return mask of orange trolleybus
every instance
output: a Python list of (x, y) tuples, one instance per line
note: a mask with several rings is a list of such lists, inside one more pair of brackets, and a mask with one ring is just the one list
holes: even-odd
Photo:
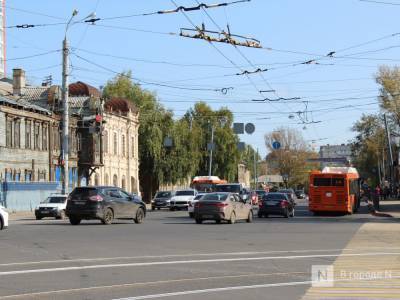
[(360, 205), (360, 198), (359, 175), (355, 168), (347, 167), (325, 167), (322, 172), (320, 171), (312, 171), (310, 175), (309, 192), (309, 210), (314, 213), (323, 212), (340, 212), (352, 214), (357, 211)]
[(193, 178), (191, 185), (191, 187), (195, 189), (200, 192), (209, 192), (214, 191), (215, 186), (218, 184), (222, 184), (227, 183), (227, 181), (221, 179), (217, 176), (197, 176)]

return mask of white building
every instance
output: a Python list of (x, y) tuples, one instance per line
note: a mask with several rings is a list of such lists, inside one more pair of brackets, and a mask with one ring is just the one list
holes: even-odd
[(113, 98), (105, 103), (103, 117), (105, 121), (103, 135), (103, 162), (104, 166), (97, 169), (90, 179), (90, 184), (99, 185), (111, 185), (120, 187), (128, 191), (137, 193), (139, 190), (139, 169), (138, 136), (139, 121), (138, 120), (138, 109), (128, 100), (117, 98)]
[[(344, 158), (348, 160), (350, 163), (352, 154), (351, 147), (351, 146), (347, 144), (335, 145), (331, 145), (327, 144), (329, 145), (320, 146), (320, 148), (319, 155), (320, 159), (339, 159)], [(339, 163), (331, 162), (321, 162), (321, 167), (323, 168), (327, 166), (331, 166), (336, 165)]]

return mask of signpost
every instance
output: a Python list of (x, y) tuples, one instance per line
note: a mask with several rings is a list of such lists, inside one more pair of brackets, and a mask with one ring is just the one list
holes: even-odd
[(279, 141), (274, 141), (272, 144), (273, 149), (276, 150), (280, 149), (281, 147), (281, 145)]

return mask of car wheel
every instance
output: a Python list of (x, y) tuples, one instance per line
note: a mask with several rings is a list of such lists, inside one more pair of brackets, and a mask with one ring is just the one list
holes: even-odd
[(172, 207), (168, 210), (173, 211), (176, 209), (173, 207)]
[(114, 220), (114, 215), (112, 210), (109, 208), (107, 208), (104, 213), (104, 216), (102, 220), (101, 220), (103, 224), (108, 225), (112, 224), (113, 218)]
[(70, 222), (70, 224), (75, 225), (79, 225), (81, 221), (81, 219), (77, 217), (70, 216), (69, 218)]
[(36, 216), (36, 220), (41, 220), (42, 218), (43, 217)]
[(263, 216), (263, 214), (259, 212), (258, 213), (258, 218), (262, 218)]
[(196, 220), (195, 218), (196, 224), (202, 224), (203, 220), (199, 218), (196, 218)]
[(216, 220), (216, 224), (221, 224), (221, 220)]
[(189, 215), (190, 218), (194, 218), (194, 213), (192, 212), (190, 212)]
[(232, 212), (230, 218), (228, 222), (230, 224), (234, 224), (236, 221), (236, 217), (235, 212)]
[(158, 207), (157, 210), (160, 210), (160, 207)]
[(151, 210), (154, 211), (155, 209), (154, 205), (153, 207), (152, 205)]
[(246, 220), (247, 223), (251, 223), (253, 220), (253, 214), (250, 210), (248, 216)]
[(4, 226), (4, 224), (2, 218), (0, 218), (0, 230), (2, 230)]
[(135, 219), (134, 218), (134, 222), (137, 224), (139, 224), (143, 223), (145, 215), (143, 210), (142, 208), (138, 208)]

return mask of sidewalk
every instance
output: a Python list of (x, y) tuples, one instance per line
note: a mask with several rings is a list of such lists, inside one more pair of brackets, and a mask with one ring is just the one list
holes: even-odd
[[(311, 286), (301, 300), (357, 300), (400, 299), (400, 237), (399, 233), (400, 229), (400, 223), (392, 222), (394, 223), (369, 223), (362, 225), (352, 239), (333, 264), (330, 271), (328, 286)], [(323, 260), (320, 265), (324, 265)]]
[(368, 206), (372, 214), (378, 217), (391, 217), (396, 218), (400, 220), (400, 200), (382, 200), (381, 199), (379, 207), (380, 206), (378, 211), (374, 210), (372, 201), (369, 201)]

